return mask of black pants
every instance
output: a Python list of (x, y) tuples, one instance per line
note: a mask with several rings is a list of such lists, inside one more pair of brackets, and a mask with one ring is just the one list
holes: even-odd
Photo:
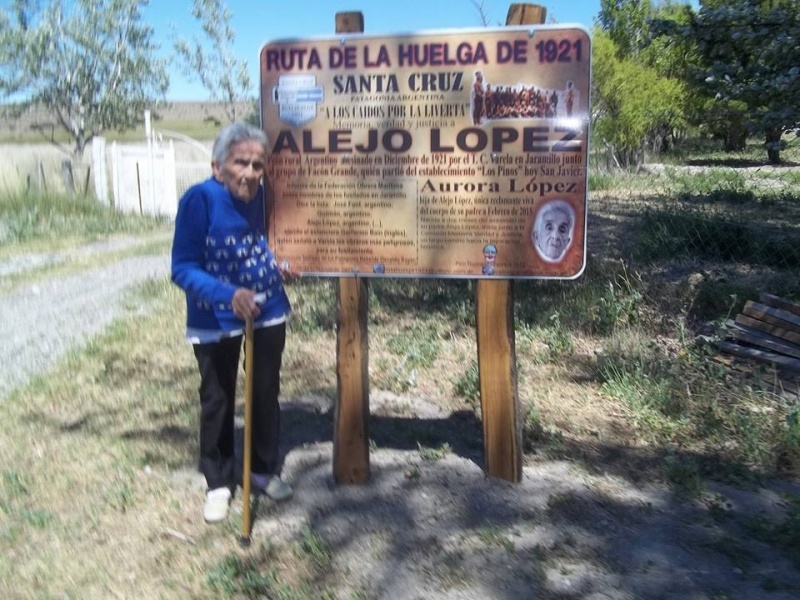
[[(209, 489), (228, 487), (233, 491), (239, 482), (234, 450), (234, 416), (238, 368), (243, 335), (213, 343), (193, 345), (201, 377), (200, 394), (201, 407), (200, 428), (200, 470), (205, 476)], [(252, 423), (253, 427), (251, 461), (252, 473), (276, 474), (279, 466), (280, 409), (278, 399), (280, 388), (280, 371), (287, 327), (283, 324), (254, 330), (253, 365), (245, 365), (246, 377), (252, 368), (253, 383)]]

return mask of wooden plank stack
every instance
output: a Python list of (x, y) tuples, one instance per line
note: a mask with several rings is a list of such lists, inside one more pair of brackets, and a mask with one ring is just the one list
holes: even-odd
[(800, 373), (800, 305), (769, 294), (760, 294), (760, 302), (748, 301), (743, 310), (735, 319), (726, 321), (726, 328), (728, 339), (717, 342), (717, 346), (725, 352), (741, 357), (767, 363), (779, 369)]

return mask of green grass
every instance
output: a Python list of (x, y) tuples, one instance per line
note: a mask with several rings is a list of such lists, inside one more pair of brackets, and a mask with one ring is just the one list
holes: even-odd
[(421, 322), (412, 322), (409, 326), (388, 336), (385, 342), (385, 347), (393, 356), (395, 360), (379, 359), (380, 368), (376, 374), (375, 381), (381, 388), (398, 393), (404, 393), (415, 387), (417, 379), (421, 371), (432, 369), (439, 354), (441, 344), (437, 327), (434, 321)]
[[(31, 284), (42, 279), (76, 272), (133, 256), (144, 256), (168, 253), (171, 240), (171, 225), (166, 219), (120, 213), (90, 198), (18, 193), (0, 194), (0, 260), (9, 260), (32, 253), (50, 258), (41, 263), (32, 265), (26, 260), (23, 269), (5, 274), (0, 281), (0, 291), (8, 292), (24, 284)], [(85, 244), (124, 236), (137, 237), (137, 243), (128, 247), (102, 252), (75, 252), (75, 248)]]
[(623, 401), (631, 411), (633, 423), (638, 427), (641, 436), (650, 443), (659, 445), (680, 442), (683, 436), (688, 440), (688, 423), (683, 415), (684, 409), (680, 390), (676, 389), (678, 381), (665, 374), (659, 373), (646, 363), (632, 364), (626, 361), (621, 363), (605, 358), (600, 369), (604, 392)]
[(514, 545), (513, 541), (509, 539), (503, 530), (495, 527), (488, 527), (477, 530), (477, 538), (487, 546), (493, 546), (501, 548), (510, 553), (514, 552)]
[(568, 329), (562, 324), (559, 313), (555, 312), (550, 317), (550, 326), (543, 330), (543, 340), (547, 347), (550, 360), (554, 362), (564, 359), (570, 356), (574, 353), (574, 346), (572, 336)]
[(446, 443), (437, 448), (428, 447), (418, 443), (418, 449), (420, 457), (423, 461), (434, 462), (444, 459), (449, 454), (452, 452), (450, 445)]
[[(263, 544), (252, 549), (245, 555), (233, 553), (226, 556), (210, 569), (205, 579), (207, 588), (218, 597), (273, 598), (284, 600), (333, 600), (338, 596), (323, 582), (332, 570), (332, 550), (328, 542), (307, 526), (300, 533), (297, 540), (284, 547), (271, 544)], [(298, 580), (289, 573), (300, 570), (306, 578)]]
[(299, 545), (302, 552), (308, 560), (310, 560), (317, 572), (326, 572), (332, 567), (333, 553), (329, 543), (324, 538), (317, 534), (310, 528), (306, 527), (301, 531)]
[[(674, 164), (698, 163), (707, 164), (728, 164), (746, 162), (758, 164), (767, 164), (767, 158), (763, 137), (752, 137), (748, 139), (744, 150), (730, 153), (723, 150), (720, 141), (702, 137), (694, 137), (683, 141), (670, 151), (653, 159)], [(784, 138), (787, 143), (786, 148), (781, 151), (781, 157), (784, 162), (800, 162), (800, 147), (795, 136), (788, 131)]]
[(609, 190), (613, 189), (615, 177), (609, 173), (590, 171), (588, 184), (590, 192), (595, 191)]
[(60, 245), (74, 244), (80, 241), (91, 241), (115, 234), (127, 234), (136, 235), (165, 229), (166, 219), (121, 213), (90, 198), (26, 193), (0, 194), (0, 251), (7, 250), (19, 251), (20, 246), (32, 248), (42, 248), (53, 242)]
[(28, 475), (17, 470), (3, 470), (0, 482), (0, 514), (4, 514), (8, 517), (0, 527), (0, 544), (3, 539), (13, 543), (27, 530), (46, 530), (57, 523), (58, 517), (51, 511), (38, 505), (37, 500), (31, 493), (33, 483)]
[(479, 371), (477, 361), (472, 361), (462, 373), (458, 375), (453, 384), (453, 393), (457, 396), (466, 400), (475, 410), (479, 409), (480, 398), (479, 377)]
[(783, 234), (767, 234), (756, 224), (752, 226), (726, 217), (716, 217), (691, 209), (647, 210), (644, 215), (636, 249), (636, 257), (640, 260), (651, 262), (681, 256), (692, 256), (705, 259), (756, 264), (792, 269), (800, 267), (800, 232), (787, 232)]
[(626, 263), (589, 255), (584, 276), (574, 281), (520, 281), (515, 284), (515, 312), (517, 324), (542, 329), (550, 329), (552, 336), (557, 337), (569, 332), (606, 335), (612, 333), (615, 328), (637, 322), (643, 315), (647, 305), (645, 297), (646, 288), (639, 275), (632, 271)]
[[(77, 255), (71, 255), (67, 249), (49, 248), (46, 252), (54, 256), (54, 262), (28, 268), (4, 276), (0, 282), (0, 292), (8, 293), (22, 285), (29, 285), (52, 277), (68, 275), (87, 269), (109, 264), (135, 256), (143, 256), (168, 255), (171, 242), (171, 237), (168, 231), (154, 233), (152, 239), (149, 234), (140, 237), (139, 242), (130, 247), (118, 250)], [(14, 248), (14, 252), (6, 255), (11, 256), (25, 249), (35, 252), (40, 250), (41, 245), (38, 241), (31, 244), (24, 244), (18, 247)], [(0, 248), (0, 256), (5, 255)], [(63, 244), (58, 244), (59, 248), (63, 248)]]
[(425, 306), (425, 313), (431, 318), (441, 317), (453, 322), (453, 328), (475, 328), (474, 281), (453, 279), (395, 279), (387, 278), (371, 281), (369, 286), (370, 318), (371, 322), (382, 322), (395, 317), (391, 315), (417, 315), (421, 306)]
[(543, 422), (542, 416), (540, 410), (534, 405), (530, 405), (524, 415), (522, 425), (522, 432), (523, 448), (527, 451), (531, 451), (540, 443), (546, 439), (546, 433)]
[[(800, 429), (796, 410), (767, 388), (763, 390), (750, 384), (744, 387), (737, 385), (723, 366), (710, 359), (713, 349), (701, 341), (685, 343), (670, 353), (653, 341), (643, 329), (636, 328), (617, 332), (606, 341), (603, 354), (596, 364), (605, 393), (623, 401), (631, 412), (631, 418), (640, 436), (650, 444), (666, 449), (691, 447), (702, 460), (699, 466), (704, 477), (713, 474), (723, 478), (728, 471), (737, 479), (738, 466), (745, 466), (757, 473), (776, 473), (782, 469), (784, 460), (796, 465), (800, 459)], [(677, 460), (672, 473), (680, 473), (686, 462)], [(668, 473), (667, 480), (676, 479)]]
[(307, 583), (295, 584), (282, 578), (280, 571), (269, 563), (273, 557), (269, 551), (262, 550), (257, 557), (248, 556), (230, 555), (226, 557), (210, 570), (206, 577), (207, 585), (210, 591), (218, 597), (269, 598), (284, 600), (334, 600), (336, 596), (332, 591), (323, 588), (319, 589)]
[[(727, 168), (713, 168), (700, 172), (688, 172), (681, 170), (668, 168), (666, 174), (668, 183), (666, 191), (675, 195), (688, 194), (695, 196), (702, 196), (710, 194), (714, 196), (730, 196), (734, 203), (752, 199), (752, 192), (747, 192), (747, 181), (743, 173)], [(738, 198), (739, 194), (744, 195), (744, 198)]]
[(301, 279), (294, 283), (295, 289), (302, 290), (293, 301), (293, 315), (289, 323), (290, 332), (303, 335), (311, 335), (334, 330), (336, 325), (336, 306), (334, 288), (335, 282), (324, 278), (313, 278), (309, 277)]
[(435, 361), (439, 351), (438, 334), (434, 323), (417, 322), (410, 327), (388, 338), (387, 346), (390, 351), (398, 356), (405, 357), (405, 362), (410, 369), (417, 369), (429, 366)]
[(665, 478), (676, 490), (681, 495), (688, 498), (695, 498), (699, 497), (703, 489), (703, 475), (697, 461), (690, 457), (672, 455), (665, 458), (664, 463), (664, 474)]

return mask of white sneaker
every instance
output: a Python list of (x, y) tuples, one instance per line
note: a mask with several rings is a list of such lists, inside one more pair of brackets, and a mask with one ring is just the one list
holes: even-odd
[(231, 492), (229, 488), (223, 487), (208, 491), (206, 495), (206, 499), (203, 512), (206, 523), (214, 523), (225, 520), (228, 513), (229, 505), (231, 498)]

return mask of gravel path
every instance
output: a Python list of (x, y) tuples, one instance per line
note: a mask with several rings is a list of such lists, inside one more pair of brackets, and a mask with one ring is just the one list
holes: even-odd
[[(71, 349), (79, 346), (102, 330), (125, 311), (125, 296), (133, 287), (148, 279), (166, 277), (169, 271), (169, 257), (165, 254), (157, 256), (139, 256), (76, 273), (18, 286), (12, 292), (0, 296), (0, 322), (2, 326), (0, 345), (0, 400), (4, 400), (12, 389), (26, 383), (33, 375), (50, 369)], [(67, 258), (57, 253), (19, 255), (7, 262), (1, 276), (19, 272), (46, 264), (58, 264)], [(106, 242), (88, 244), (80, 249), (69, 251), (69, 256), (123, 249), (149, 240), (125, 238)]]

